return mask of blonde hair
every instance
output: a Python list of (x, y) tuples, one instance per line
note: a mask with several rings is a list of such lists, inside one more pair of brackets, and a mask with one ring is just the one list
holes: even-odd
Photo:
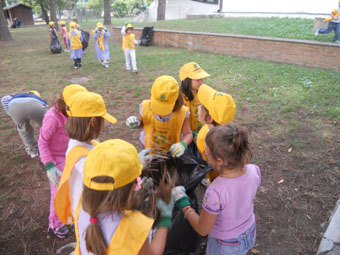
[[(103, 213), (110, 213), (115, 211), (119, 214), (125, 213), (123, 212), (132, 208), (134, 201), (135, 194), (134, 191), (134, 181), (124, 186), (110, 191), (100, 191), (91, 189), (85, 186), (84, 187), (82, 198), (82, 206), (83, 210), (89, 214), (91, 218), (97, 218), (98, 214)], [(107, 245), (106, 244), (102, 232), (98, 223), (90, 223), (86, 230), (85, 238), (86, 246), (88, 251), (98, 255), (106, 254)], [(94, 181), (102, 183), (114, 183), (113, 178), (104, 176), (92, 178)]]

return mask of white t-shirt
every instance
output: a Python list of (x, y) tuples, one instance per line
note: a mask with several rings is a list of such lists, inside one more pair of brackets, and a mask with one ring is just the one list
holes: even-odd
[[(74, 218), (75, 214), (76, 208), (83, 190), (83, 170), (84, 164), (86, 157), (81, 157), (76, 163), (73, 168), (71, 175), (68, 182), (69, 182), (70, 193), (69, 194), (71, 205), (71, 212)], [(89, 144), (74, 139), (70, 139), (68, 145), (68, 147), (66, 153), (66, 157), (69, 152), (74, 146), (81, 146), (85, 147), (91, 151), (94, 147), (93, 143)]]

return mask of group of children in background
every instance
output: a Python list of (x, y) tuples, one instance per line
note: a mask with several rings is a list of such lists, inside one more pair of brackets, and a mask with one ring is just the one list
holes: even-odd
[[(70, 57), (74, 62), (74, 68), (77, 69), (81, 67), (81, 60), (84, 54), (83, 40), (84, 39), (80, 31), (80, 27), (76, 19), (69, 23), (70, 32), (67, 32), (67, 30), (65, 21), (60, 21), (59, 23), (61, 26), (61, 35), (63, 39), (65, 46), (65, 52), (70, 52)], [(135, 40), (135, 36), (132, 32), (134, 27), (130, 24), (125, 24), (122, 28), (121, 32), (122, 36), (122, 50), (125, 54), (126, 68), (127, 71), (131, 71), (131, 63), (132, 65), (132, 71), (137, 74), (138, 72), (135, 49), (135, 44), (140, 44), (140, 40)], [(96, 57), (101, 64), (107, 68), (109, 67), (110, 53), (109, 48), (108, 39), (111, 35), (108, 30), (104, 27), (102, 23), (98, 22), (95, 29), (91, 31), (91, 36), (95, 39), (96, 43), (95, 50), (96, 48)], [(50, 21), (49, 24), (50, 29), (50, 33), (56, 36), (57, 32), (55, 28), (55, 22)]]
[[(47, 112), (47, 104), (36, 91), (6, 96), (1, 100), (5, 110), (13, 119), (24, 142), (27, 153), (32, 157), (38, 153), (31, 128), (27, 128), (30, 120), (35, 120), (41, 128), (38, 144), (40, 157), (49, 178), (51, 198), (50, 203), (49, 227), (57, 237), (64, 238), (70, 234), (67, 225), (74, 224), (77, 243), (75, 254), (160, 254), (164, 252), (167, 234), (170, 227), (173, 207), (175, 203), (196, 232), (203, 236), (208, 235), (206, 254), (244, 254), (255, 245), (256, 227), (253, 205), (253, 200), (261, 180), (260, 169), (255, 165), (249, 164), (251, 157), (247, 132), (241, 127), (232, 123), (236, 113), (236, 105), (231, 95), (220, 92), (203, 83), (203, 79), (209, 76), (196, 62), (189, 62), (180, 69), (181, 86), (172, 76), (164, 75), (157, 78), (152, 85), (150, 99), (143, 101), (139, 107), (139, 116), (129, 116), (125, 124), (132, 129), (141, 128), (140, 141), (143, 149), (139, 154), (134, 146), (120, 139), (112, 139), (100, 143), (96, 140), (104, 127), (104, 119), (113, 124), (117, 120), (107, 112), (103, 98), (99, 94), (91, 92), (81, 85), (73, 84), (65, 87), (54, 105)], [(169, 153), (173, 157), (180, 157), (185, 151), (207, 160), (214, 170), (208, 175), (204, 183), (207, 188), (203, 199), (202, 210), (199, 216), (192, 207), (182, 185), (172, 188), (172, 200), (168, 203), (159, 198), (154, 202), (161, 215), (157, 222), (132, 208), (137, 192), (140, 188), (143, 158), (147, 154)], [(105, 48), (105, 28), (99, 25), (94, 35), (101, 38), (99, 44)], [(66, 40), (81, 39), (74, 24), (70, 24), (71, 34)], [(70, 51), (75, 50), (74, 45), (70, 44)], [(19, 118), (24, 115), (26, 119)]]

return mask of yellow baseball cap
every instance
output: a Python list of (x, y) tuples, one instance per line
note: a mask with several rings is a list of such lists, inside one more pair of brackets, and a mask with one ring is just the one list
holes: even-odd
[(41, 97), (39, 92), (35, 90), (31, 90), (27, 92), (30, 93), (31, 93), (39, 97)]
[(102, 23), (100, 22), (99, 21), (96, 25), (97, 28), (103, 28), (104, 27)]
[(65, 21), (60, 21), (59, 24), (61, 25), (65, 25), (66, 24)]
[(202, 84), (198, 90), (198, 95), (197, 93), (198, 98), (202, 105), (204, 105), (208, 110), (210, 115), (214, 121), (221, 125), (229, 123), (234, 119), (236, 112), (236, 106), (234, 101), (231, 95), (225, 93), (219, 92), (208, 86), (209, 85)]
[(70, 30), (72, 29), (76, 29), (75, 28), (77, 24), (74, 22), (70, 22), (69, 25)]
[(63, 91), (62, 96), (67, 105), (67, 103), (70, 97), (76, 93), (86, 91), (88, 90), (84, 87), (78, 84), (72, 84), (67, 86), (66, 86)]
[(49, 24), (50, 27), (54, 25), (56, 23), (52, 21), (50, 21)]
[(189, 78), (195, 80), (202, 79), (207, 77), (210, 76), (210, 75), (203, 70), (197, 63), (193, 62), (189, 62), (181, 67), (179, 74), (181, 82), (182, 81), (183, 81), (187, 78)]
[[(103, 142), (97, 145), (91, 150), (86, 159), (84, 165), (83, 180), (85, 186), (91, 189), (104, 191), (107, 190), (113, 190), (126, 185), (130, 183), (140, 176), (142, 171), (142, 165), (140, 162), (136, 148), (132, 144), (120, 139), (112, 139)], [(96, 182), (92, 179), (101, 176), (106, 176), (114, 178), (114, 183), (102, 183)]]
[(126, 29), (130, 28), (133, 29), (135, 28), (130, 24), (126, 24)]
[(152, 86), (151, 93), (150, 108), (153, 113), (163, 116), (168, 115), (172, 112), (173, 109), (179, 94), (179, 86), (175, 78), (171, 76), (164, 75), (157, 78), (154, 82)]
[(104, 101), (101, 95), (92, 92), (82, 91), (84, 92), (79, 92), (70, 97), (67, 102), (68, 109), (66, 111), (68, 116), (77, 117), (102, 117), (111, 123), (116, 123), (116, 119), (114, 117), (107, 113)]

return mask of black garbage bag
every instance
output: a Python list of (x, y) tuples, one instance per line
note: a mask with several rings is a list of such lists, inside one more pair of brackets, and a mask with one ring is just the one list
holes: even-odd
[(84, 50), (88, 47), (90, 35), (90, 33), (86, 31), (82, 30), (79, 31), (81, 31), (82, 39), (83, 39), (82, 42), (82, 49)]
[(140, 38), (140, 46), (147, 46), (151, 45), (154, 31), (154, 27), (144, 27), (142, 31), (142, 34)]
[(51, 37), (50, 48), (52, 54), (60, 54), (62, 50), (62, 48), (57, 36), (53, 33), (51, 33)]
[[(144, 176), (152, 178), (156, 188), (162, 178), (162, 174), (164, 173), (164, 169), (172, 175), (177, 175), (177, 179), (176, 186), (181, 185), (186, 188), (186, 192), (191, 202), (193, 209), (199, 214), (199, 208), (197, 198), (195, 193), (195, 189), (208, 172), (212, 169), (204, 160), (198, 158), (188, 153), (186, 153), (178, 158), (173, 158), (169, 155), (165, 155), (161, 159), (157, 158), (153, 159), (150, 165), (151, 171), (143, 171)], [(180, 255), (199, 254), (200, 246), (200, 237), (184, 217), (181, 211), (176, 206), (173, 211), (172, 222), (172, 226), (168, 233), (164, 254), (168, 255), (175, 254)]]

